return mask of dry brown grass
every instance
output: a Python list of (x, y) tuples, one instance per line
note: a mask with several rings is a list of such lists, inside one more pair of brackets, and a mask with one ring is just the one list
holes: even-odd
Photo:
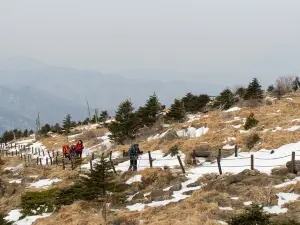
[(56, 213), (51, 216), (46, 218), (38, 219), (33, 225), (43, 224), (44, 225), (50, 225), (57, 224), (70, 225), (79, 224), (90, 225), (94, 225), (105, 224), (103, 220), (103, 218), (101, 214), (101, 208), (93, 207), (90, 203), (84, 202), (77, 202), (72, 205), (68, 206), (62, 206), (58, 213)]
[(170, 183), (170, 181), (174, 178), (169, 170), (164, 170), (160, 168), (147, 168), (143, 170), (139, 173), (142, 175), (142, 183), (146, 185), (151, 185), (154, 183), (158, 184), (160, 186), (164, 186)]

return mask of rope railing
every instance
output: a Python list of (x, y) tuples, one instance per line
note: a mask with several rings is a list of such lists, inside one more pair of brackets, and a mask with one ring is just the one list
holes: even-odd
[[(222, 168), (243, 168), (247, 167), (252, 170), (256, 168), (266, 168), (279, 167), (284, 165), (284, 163), (281, 165), (275, 164), (277, 165), (255, 165), (255, 160), (262, 161), (266, 160), (266, 161), (282, 159), (286, 158), (291, 157), (291, 172), (294, 173), (295, 171), (295, 163), (296, 157), (300, 157), (300, 155), (295, 153), (300, 151), (300, 150), (296, 150), (292, 152), (292, 155), (285, 155), (278, 157), (272, 157), (272, 153), (269, 158), (263, 157), (254, 157), (255, 152), (251, 155), (246, 157), (238, 156), (237, 148), (236, 146), (235, 157), (229, 158), (221, 158), (221, 151), (219, 151), (219, 155), (217, 158), (217, 163), (215, 162), (211, 164), (206, 163), (204, 164), (197, 164), (195, 155), (193, 155), (193, 160), (195, 160), (195, 164), (199, 169), (204, 168), (218, 168), (221, 175), (222, 173)], [(60, 166), (62, 165), (65, 170), (66, 165), (71, 165), (73, 170), (75, 161), (71, 160), (70, 162), (62, 156), (60, 151), (55, 151), (53, 150), (49, 151), (44, 149), (27, 146), (26, 148), (22, 148), (8, 151), (6, 150), (0, 150), (0, 156), (4, 156), (11, 157), (18, 156), (28, 164), (32, 163), (43, 166), (48, 165), (53, 165)], [(168, 166), (167, 162), (179, 160), (177, 165), (181, 168), (183, 173), (185, 173), (185, 170), (179, 154), (172, 158), (167, 158), (160, 153), (154, 153), (150, 152), (144, 152), (144, 155), (148, 153), (148, 158), (143, 157), (137, 160), (142, 162), (149, 161), (149, 165), (145, 165), (145, 163), (136, 165), (139, 168), (144, 168), (161, 167)], [(234, 161), (237, 160), (249, 160), (250, 164), (240, 165), (222, 165), (222, 161)], [(93, 152), (92, 154), (91, 160), (89, 160), (90, 166), (92, 172), (95, 157)], [(112, 151), (110, 151), (109, 159), (115, 171), (114, 165), (112, 157)], [(130, 166), (120, 165), (116, 165), (117, 168), (127, 168)], [(125, 156), (126, 161), (125, 162), (129, 161)], [(166, 162), (164, 166), (164, 161)]]

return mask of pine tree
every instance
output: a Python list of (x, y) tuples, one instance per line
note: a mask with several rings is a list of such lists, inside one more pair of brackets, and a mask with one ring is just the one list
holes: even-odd
[(83, 176), (80, 182), (82, 186), (81, 191), (82, 199), (85, 200), (90, 200), (103, 201), (106, 197), (107, 193), (109, 192), (113, 193), (114, 192), (118, 189), (117, 187), (118, 183), (116, 181), (116, 177), (112, 169), (112, 167), (109, 161), (105, 159), (103, 155), (100, 159), (100, 162), (95, 166), (93, 170), (90, 174), (86, 174), (86, 176)]
[(62, 129), (58, 123), (56, 123), (51, 129), (52, 132), (55, 133), (60, 134)]
[(28, 130), (26, 128), (23, 133), (23, 137), (28, 137)]
[(243, 98), (246, 92), (246, 88), (242, 87), (240, 87), (236, 90), (235, 95), (238, 96), (239, 98)]
[(146, 103), (144, 107), (140, 107), (138, 114), (139, 119), (141, 120), (140, 123), (149, 127), (153, 126), (158, 119), (159, 115), (159, 114), (161, 111), (161, 105), (155, 93), (151, 96), (150, 96)]
[(274, 85), (269, 85), (267, 91), (268, 93), (272, 93), (275, 89)]
[(47, 124), (42, 127), (41, 128), (40, 133), (44, 135), (45, 135), (49, 132), (51, 131), (51, 126), (48, 124)]
[(298, 75), (295, 79), (295, 81), (293, 83), (293, 90), (295, 91), (299, 90), (300, 86), (300, 81)]
[(213, 105), (215, 107), (222, 107), (222, 109), (226, 110), (230, 108), (235, 103), (235, 99), (233, 94), (231, 90), (227, 88), (228, 89), (223, 90), (216, 98)]
[(70, 131), (72, 123), (71, 119), (71, 115), (69, 114), (67, 114), (67, 115), (63, 121), (63, 127), (66, 133), (68, 134)]
[(29, 131), (29, 135), (31, 135), (35, 133), (33, 132), (35, 131), (31, 130)]
[(246, 92), (244, 96), (245, 101), (246, 100), (253, 99), (259, 100), (263, 98), (263, 90), (261, 89), (261, 85), (259, 83), (257, 78), (254, 78), (250, 84), (249, 84)]
[(141, 125), (138, 120), (137, 113), (134, 112), (134, 108), (132, 105), (131, 101), (127, 100), (120, 104), (116, 113), (115, 119), (108, 127), (109, 131), (113, 134), (110, 135), (110, 139), (116, 142), (116, 143), (123, 144), (127, 141), (135, 139), (137, 132)]
[(104, 122), (108, 120), (109, 119), (109, 115), (107, 111), (101, 111), (100, 116), (99, 118), (100, 122)]
[(185, 108), (183, 102), (177, 99), (175, 99), (173, 104), (171, 105), (170, 110), (167, 114), (166, 117), (167, 121), (168, 120), (183, 122), (185, 119)]

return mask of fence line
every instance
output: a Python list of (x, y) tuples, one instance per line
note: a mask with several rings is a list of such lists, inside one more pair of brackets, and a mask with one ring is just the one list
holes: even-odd
[[(56, 150), (56, 155), (54, 150), (46, 151), (40, 148), (26, 147), (24, 145), (23, 149), (22, 146), (18, 152), (18, 150), (12, 151), (11, 147), (10, 152), (4, 149), (0, 150), (0, 156), (12, 157), (16, 156), (23, 160), (26, 165), (33, 164), (44, 166), (62, 166), (64, 170), (67, 164), (69, 164), (71, 169), (74, 170), (76, 160), (71, 159), (69, 163), (66, 163), (64, 156), (60, 157), (60, 152)], [(250, 157), (238, 157), (238, 154), (235, 154), (235, 158), (221, 158), (221, 152), (219, 149), (219, 154), (217, 158), (217, 165), (198, 165), (198, 168), (218, 168), (221, 175), (222, 173), (222, 168), (238, 168), (249, 167), (252, 171), (256, 168), (267, 168), (283, 166), (284, 165), (255, 165), (255, 160), (268, 160), (266, 161), (280, 159), (291, 157), (291, 161), (290, 172), (295, 174), (295, 164), (296, 156), (300, 157), (300, 155), (297, 155), (294, 153), (300, 151), (300, 150), (296, 150), (292, 152), (292, 155), (286, 155), (281, 157), (271, 158), (266, 158), (254, 157), (253, 153)], [(154, 154), (148, 151), (149, 158), (137, 159), (143, 161), (149, 161), (149, 165), (138, 165), (139, 168), (144, 168), (161, 167), (165, 165), (158, 166), (154, 166), (153, 162), (176, 160), (176, 158), (169, 159), (159, 158), (153, 158), (152, 155), (160, 154), (158, 153)], [(239, 160), (241, 159), (250, 159), (250, 164), (244, 165), (222, 165), (222, 161), (231, 160)], [(183, 173), (185, 173), (185, 169), (180, 157), (180, 155), (177, 155), (178, 165), (181, 169)], [(89, 161), (90, 165), (90, 170), (93, 171), (93, 161), (95, 157), (93, 152)], [(110, 151), (109, 160), (112, 166), (114, 172), (116, 172), (113, 161), (112, 156), (112, 151)], [(121, 165), (117, 168), (124, 168), (129, 166), (123, 166)], [(192, 154), (193, 159), (196, 160), (195, 154)], [(35, 159), (31, 156), (37, 156)], [(45, 157), (46, 153), (49, 157)]]

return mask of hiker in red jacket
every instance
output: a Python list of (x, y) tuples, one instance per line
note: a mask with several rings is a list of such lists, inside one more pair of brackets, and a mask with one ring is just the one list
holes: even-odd
[(76, 148), (76, 153), (77, 157), (83, 158), (82, 157), (82, 152), (84, 148), (84, 146), (82, 140), (79, 140), (77, 144), (76, 145), (75, 150)]

